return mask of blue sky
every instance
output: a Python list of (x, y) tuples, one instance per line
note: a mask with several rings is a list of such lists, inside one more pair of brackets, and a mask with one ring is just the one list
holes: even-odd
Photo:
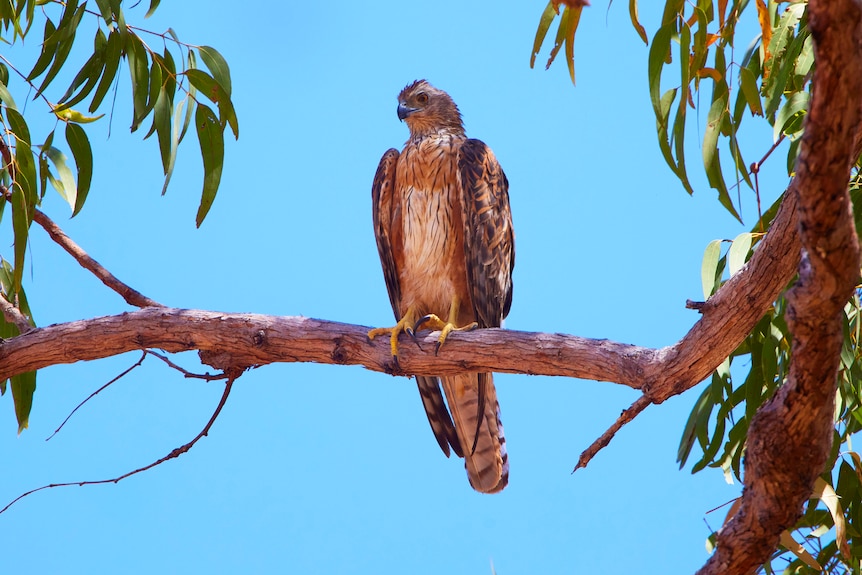
[[(370, 184), (383, 151), (403, 145), (408, 129), (396, 118), (396, 94), (409, 82), (424, 77), (453, 96), (464, 115), (467, 133), (490, 144), (509, 178), (517, 248), (514, 301), (507, 328), (566, 333), (655, 347), (674, 344), (699, 317), (684, 307), (685, 299), (701, 299), (700, 261), (709, 240), (734, 237), (755, 222), (753, 194), (743, 191), (744, 227), (722, 209), (698, 169), (700, 124), (693, 120), (688, 143), (694, 197), (688, 196), (660, 157), (646, 85), (647, 49), (632, 30), (624, 3), (586, 9), (576, 43), (577, 88), (571, 86), (562, 61), (549, 71), (528, 69), (530, 49), (543, 3), (254, 3), (242, 13), (199, 0), (164, 2), (154, 17), (143, 23), (144, 6), (131, 11), (128, 21), (160, 32), (171, 25), (186, 42), (216, 46), (231, 66), (241, 140), (229, 143), (220, 193), (202, 229), (193, 227), (202, 177), (196, 142), (185, 142), (168, 195), (162, 198), (157, 143), (128, 132), (128, 78), (122, 74), (110, 140), (107, 118), (88, 127), (97, 168), (87, 205), (76, 219), (55, 193), (42, 208), (101, 263), (136, 289), (166, 305), (224, 311), (307, 316), (372, 326), (393, 324), (371, 227)], [(703, 542), (724, 516), (705, 512), (739, 495), (715, 469), (694, 476), (674, 463), (679, 437), (698, 390), (646, 410), (583, 470), (570, 474), (579, 454), (638, 396), (635, 391), (610, 383), (512, 375), (496, 376), (511, 465), (510, 486), (498, 496), (472, 492), (460, 462), (443, 457), (427, 424), (414, 382), (353, 367), (281, 364), (262, 367), (243, 375), (210, 435), (183, 457), (115, 485), (47, 490), (24, 499), (0, 517), (5, 535), (4, 572), (60, 573), (241, 572), (329, 573), (491, 573), (492, 560), (497, 573), (656, 573), (693, 571), (707, 559)], [(87, 364), (54, 367), (41, 371), (30, 429), (17, 438), (11, 399), (6, 395), (0, 446), (6, 464), (0, 504), (45, 483), (108, 478), (147, 464), (197, 435), (219, 400), (222, 385), (185, 379), (152, 359), (79, 410), (57, 437), (43, 441), (82, 399), (138, 359), (131, 354)], [(26, 286), (39, 325), (118, 313), (129, 309), (34, 227)], [(767, 205), (784, 184), (782, 158), (761, 176)], [(771, 146), (771, 129), (746, 134), (751, 163)], [(650, 32), (661, 14), (645, 4), (641, 17)], [(200, 366), (192, 353), (174, 358), (190, 369)]]

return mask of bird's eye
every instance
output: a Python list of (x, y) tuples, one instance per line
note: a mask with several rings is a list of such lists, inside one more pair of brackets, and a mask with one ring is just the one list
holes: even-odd
[(427, 94), (423, 92), (420, 92), (416, 97), (417, 102), (421, 105), (426, 105), (428, 102), (429, 98)]

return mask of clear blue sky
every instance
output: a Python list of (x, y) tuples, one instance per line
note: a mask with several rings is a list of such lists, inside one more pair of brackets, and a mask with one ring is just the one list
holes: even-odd
[[(689, 198), (660, 157), (646, 83), (646, 49), (629, 24), (626, 3), (596, 4), (583, 14), (576, 47), (578, 86), (572, 88), (562, 61), (549, 71), (528, 69), (530, 49), (543, 3), (253, 2), (240, 14), (204, 1), (164, 2), (150, 22), (141, 21), (146, 5), (130, 11), (129, 21), (159, 31), (172, 26), (186, 42), (216, 46), (230, 63), (241, 138), (228, 144), (222, 189), (202, 229), (193, 228), (202, 177), (196, 141), (185, 142), (171, 187), (162, 199), (157, 143), (129, 133), (128, 77), (123, 73), (109, 141), (106, 118), (88, 128), (98, 164), (86, 208), (75, 220), (55, 193), (43, 207), (80, 244), (124, 281), (166, 305), (224, 311), (308, 316), (372, 326), (393, 324), (371, 227), (370, 184), (382, 152), (405, 142), (408, 128), (397, 120), (395, 96), (405, 84), (421, 77), (450, 92), (464, 115), (467, 132), (491, 145), (509, 178), (517, 248), (514, 301), (507, 328), (566, 333), (655, 347), (674, 344), (699, 317), (684, 307), (685, 299), (701, 299), (700, 261), (709, 240), (734, 237), (755, 222), (753, 195), (743, 192), (744, 228), (723, 210), (700, 174), (698, 124), (692, 122), (688, 156), (696, 195)], [(4, 534), (3, 573), (492, 573), (559, 573), (691, 573), (707, 559), (703, 542), (725, 513), (704, 514), (740, 493), (715, 469), (693, 476), (675, 463), (678, 440), (698, 390), (647, 410), (583, 470), (570, 474), (578, 456), (638, 395), (613, 383), (499, 374), (496, 378), (511, 465), (510, 486), (498, 496), (472, 492), (460, 461), (445, 459), (433, 438), (413, 382), (353, 367), (281, 364), (244, 374), (211, 432), (187, 455), (115, 485), (53, 489), (26, 498), (0, 517)], [(43, 441), (79, 401), (138, 359), (138, 353), (101, 361), (42, 370), (30, 428), (17, 438), (11, 399), (4, 396), (0, 444), (5, 464), (0, 504), (44, 483), (109, 478), (156, 460), (198, 433), (220, 398), (221, 384), (185, 380), (153, 359), (79, 410), (59, 436)], [(129, 309), (34, 227), (26, 286), (39, 325), (119, 313)], [(748, 140), (750, 163), (773, 143), (766, 129)], [(782, 158), (775, 158), (775, 178), (762, 178), (770, 202), (781, 183)], [(659, 7), (643, 5), (646, 30), (655, 30)], [(190, 369), (199, 367), (194, 354), (174, 358)], [(37, 101), (27, 111), (41, 115)]]

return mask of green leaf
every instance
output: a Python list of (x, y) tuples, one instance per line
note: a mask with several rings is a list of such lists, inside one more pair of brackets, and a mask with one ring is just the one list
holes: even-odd
[(721, 132), (721, 127), (727, 116), (727, 103), (729, 95), (727, 90), (727, 86), (723, 81), (716, 85), (714, 95), (715, 99), (708, 113), (702, 151), (704, 167), (710, 186), (717, 191), (720, 203), (736, 218), (741, 221), (739, 214), (734, 206), (725, 182), (721, 167), (720, 154), (717, 145), (718, 138)]
[[(113, 18), (113, 12), (109, 0), (96, 0), (97, 6), (99, 7), (101, 15), (103, 19), (106, 23), (110, 23)], [(112, 30), (112, 34), (114, 33)]]
[(732, 134), (730, 140), (730, 151), (735, 163), (737, 176), (742, 178), (743, 181), (747, 184), (749, 188), (753, 190), (754, 188), (753, 184), (748, 173), (748, 165), (745, 161), (740, 150), (738, 141), (735, 134)]
[(33, 398), (36, 387), (36, 371), (31, 371), (11, 377), (11, 388), (18, 425), (18, 434), (28, 427)]
[[(32, 220), (32, 213), (27, 201), (26, 194), (22, 186), (13, 186), (11, 200), (14, 240), (14, 248), (13, 281), (9, 294), (14, 296), (21, 288), (29, 227)], [(19, 179), (21, 175), (19, 171), (16, 175)]]
[(166, 91), (163, 88), (160, 92), (154, 108), (154, 114), (153, 125), (157, 133), (164, 175), (167, 174), (171, 160), (173, 140), (174, 141), (172, 130), (172, 111), (170, 101)]
[(69, 54), (75, 39), (73, 34), (73, 36), (63, 41), (57, 46), (57, 50), (52, 64), (37, 91), (35, 98), (41, 95), (43, 91), (47, 88), (62, 68)]
[(74, 211), (77, 198), (77, 186), (71, 170), (67, 164), (65, 154), (53, 146), (43, 151), (55, 166), (60, 182), (52, 181), (59, 194), (64, 198), (69, 205), (70, 209)]
[(198, 104), (195, 115), (195, 124), (200, 145), (204, 168), (204, 180), (201, 201), (196, 218), (196, 226), (200, 227), (213, 203), (219, 186), (224, 158), (224, 146), (222, 126), (213, 111), (204, 104)]
[(189, 90), (188, 95), (185, 101), (187, 103), (185, 115), (183, 123), (177, 143), (181, 143), (184, 138), (188, 128), (191, 123), (194, 108), (195, 98), (197, 91), (192, 85)]
[(668, 0), (665, 4), (665, 6), (662, 18), (662, 25), (674, 24), (678, 16), (681, 16), (684, 10), (685, 4), (684, 0)]
[(668, 123), (671, 106), (677, 94), (677, 88), (674, 88), (664, 93), (659, 102), (659, 108), (657, 111), (657, 129), (660, 149), (665, 160), (672, 170), (676, 173), (676, 164), (671, 151), (670, 144), (670, 139), (668, 133), (669, 124)]
[[(26, 245), (27, 233), (32, 217), (32, 211), (38, 201), (37, 175), (31, 145), (30, 133), (27, 124), (22, 116), (15, 110), (7, 108), (6, 112), (8, 125), (15, 136), (15, 155), (14, 159), (15, 169), (13, 187), (22, 193), (21, 200), (24, 204), (16, 204), (13, 196), (13, 213), (17, 208), (19, 219), (16, 227), (14, 214), (13, 217), (13, 227), (15, 231), (16, 272), (18, 272), (17, 263), (23, 263), (23, 256)], [(20, 286), (20, 282), (15, 285)]]
[(197, 49), (204, 63), (210, 71), (212, 76), (224, 90), (229, 97), (232, 91), (230, 71), (226, 61), (216, 49), (208, 46), (202, 46)]
[[(162, 63), (160, 55), (153, 53), (152, 55), (153, 61), (150, 69), (149, 92), (146, 112), (148, 113), (156, 107), (160, 100), (161, 96), (164, 91), (162, 80)], [(157, 124), (157, 119), (154, 114), (150, 128), (144, 137), (146, 141), (152, 134), (156, 132)]]
[(140, 123), (147, 114), (147, 99), (149, 91), (149, 79), (147, 53), (142, 41), (134, 34), (128, 32), (126, 50), (130, 73), (133, 96), (133, 121), (130, 128), (132, 132), (136, 131)]
[(796, 62), (794, 73), (795, 75), (804, 77), (808, 75), (814, 62), (813, 42), (811, 36), (809, 35), (805, 37), (804, 42)]
[(777, 61), (781, 64), (777, 74), (775, 74), (775, 65), (774, 63), (770, 77), (772, 81), (772, 89), (767, 92), (765, 115), (770, 118), (777, 110), (783, 96), (787, 90), (788, 86), (788, 78), (795, 68), (796, 59), (804, 45), (805, 38), (797, 38), (792, 41), (783, 57)]
[(235, 137), (238, 138), (238, 121), (230, 97), (225, 91), (210, 75), (203, 71), (198, 69), (190, 69), (185, 72), (193, 86), (202, 94), (218, 105), (220, 121), (223, 130), (228, 123)]
[(721, 240), (713, 240), (706, 247), (702, 263), (701, 275), (704, 298), (707, 299), (714, 293), (716, 286), (716, 280), (718, 264), (720, 256)]
[[(789, 177), (795, 175), (795, 170), (796, 160), (799, 153), (799, 149), (802, 139), (798, 137), (791, 142), (788, 150), (787, 163), (787, 172)], [(862, 231), (862, 227), (857, 226), (857, 230)]]
[(93, 159), (91, 147), (85, 131), (81, 126), (73, 123), (67, 123), (65, 131), (66, 139), (75, 160), (77, 171), (77, 193), (75, 203), (73, 207), (73, 217), (79, 213), (83, 206), (88, 194), (92, 179), (93, 169)]
[(16, 147), (21, 141), (29, 146), (31, 142), (30, 134), (28, 126), (22, 115), (16, 109), (8, 108), (6, 110), (7, 121), (11, 130), (15, 137), (16, 141)]
[(557, 9), (552, 1), (548, 3), (548, 4), (542, 14), (539, 25), (537, 29), (530, 60), (530, 68), (534, 67), (536, 57), (543, 43), (550, 25), (557, 15)]
[(168, 95), (171, 108), (173, 108), (174, 95), (175, 95), (177, 89), (176, 72), (176, 66), (171, 52), (165, 47), (161, 61), (165, 68), (163, 75), (163, 81), (162, 86)]
[(797, 92), (790, 96), (783, 107), (779, 111), (776, 117), (773, 127), (773, 140), (777, 142), (782, 132), (798, 119), (797, 115), (801, 118), (807, 111), (809, 100), (809, 92), (804, 91)]
[[(27, 80), (31, 81), (40, 75), (46, 70), (53, 59), (57, 51), (57, 47), (56, 43), (51, 43), (43, 42), (41, 53), (30, 73), (27, 76)], [(51, 20), (47, 19), (45, 24), (44, 33), (44, 38), (46, 39), (53, 35), (56, 30), (55, 26)]]
[(62, 43), (67, 40), (74, 39), (78, 26), (86, 8), (85, 4), (78, 6), (75, 1), (65, 2), (65, 8), (55, 32), (44, 39), (45, 43), (52, 44)]
[(149, 18), (156, 10), (160, 4), (160, 0), (151, 0), (150, 2), (150, 6), (146, 14), (145, 13), (145, 18)]
[(695, 404), (685, 426), (678, 450), (677, 461), (680, 465), (681, 470), (685, 464), (696, 439), (696, 433), (697, 423), (707, 407), (709, 403), (710, 388), (706, 388)]
[(763, 116), (763, 110), (761, 100), (754, 73), (746, 67), (740, 68), (739, 75), (742, 93), (753, 115)]
[(103, 100), (109, 89), (115, 77), (117, 72), (122, 51), (122, 40), (118, 32), (114, 29), (108, 37), (104, 57), (104, 69), (98, 86), (95, 92), (89, 108), (89, 112), (95, 112)]
[(8, 107), (17, 110), (17, 106), (14, 100), (5, 83), (0, 82), (0, 100)]
[(661, 73), (670, 53), (671, 38), (675, 31), (675, 27), (671, 24), (663, 26), (658, 30), (653, 38), (652, 46), (650, 48), (648, 60), (648, 77), (650, 96), (657, 119), (667, 118), (668, 114), (662, 115), (661, 110), (662, 110), (660, 94)]
[(692, 196), (694, 192), (688, 179), (686, 171), (684, 145), (685, 123), (690, 88), (689, 65), (689, 58), (691, 39), (690, 30), (687, 25), (682, 25), (679, 35), (681, 85), (680, 87), (681, 93), (673, 130), (673, 139), (676, 156), (676, 173), (687, 192)]
[(704, 133), (702, 152), (704, 166), (707, 171), (716, 163), (718, 156), (718, 151), (717, 144), (721, 129), (721, 125), (727, 106), (727, 91), (725, 90), (724, 94), (715, 99), (711, 106), (707, 116), (707, 121)]
[(753, 234), (749, 232), (745, 232), (738, 235), (733, 241), (728, 251), (728, 268), (731, 276), (737, 273), (744, 265), (751, 248), (753, 238)]
[[(67, 91), (58, 101), (63, 103), (54, 109), (55, 113), (71, 107), (83, 100), (93, 89), (99, 80), (104, 66), (103, 53), (94, 53), (91, 57), (78, 73)], [(86, 81), (86, 83), (76, 95), (67, 101), (72, 92)]]
[[(166, 191), (171, 179), (175, 164), (179, 142), (178, 135), (180, 132), (180, 120), (183, 115), (183, 106), (187, 104), (190, 111), (192, 106), (187, 97), (175, 110), (173, 116), (173, 128), (171, 134), (171, 141), (170, 152), (167, 165), (165, 168), (165, 179), (161, 194), (165, 195)], [(185, 126), (181, 129), (185, 130)]]

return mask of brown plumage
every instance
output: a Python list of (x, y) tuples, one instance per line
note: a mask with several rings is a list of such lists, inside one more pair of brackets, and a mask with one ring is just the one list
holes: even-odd
[[(389, 333), (392, 352), (397, 361), (397, 335), (424, 326), (441, 329), (440, 346), (452, 330), (498, 327), (511, 308), (514, 243), (506, 177), (491, 150), (482, 141), (466, 138), (459, 110), (449, 95), (421, 79), (404, 88), (398, 97), (398, 117), (407, 122), (411, 134), (402, 151), (388, 150), (379, 163), (372, 190), (374, 229), (390, 300), (398, 325), (369, 332), (370, 337)], [(508, 480), (508, 462), (496, 393), (491, 373), (473, 373), (449, 377), (417, 376), (417, 383), (430, 425), (442, 450), (449, 457), (451, 447), (458, 456), (463, 457), (471, 485), (478, 491), (490, 493), (504, 489)]]

